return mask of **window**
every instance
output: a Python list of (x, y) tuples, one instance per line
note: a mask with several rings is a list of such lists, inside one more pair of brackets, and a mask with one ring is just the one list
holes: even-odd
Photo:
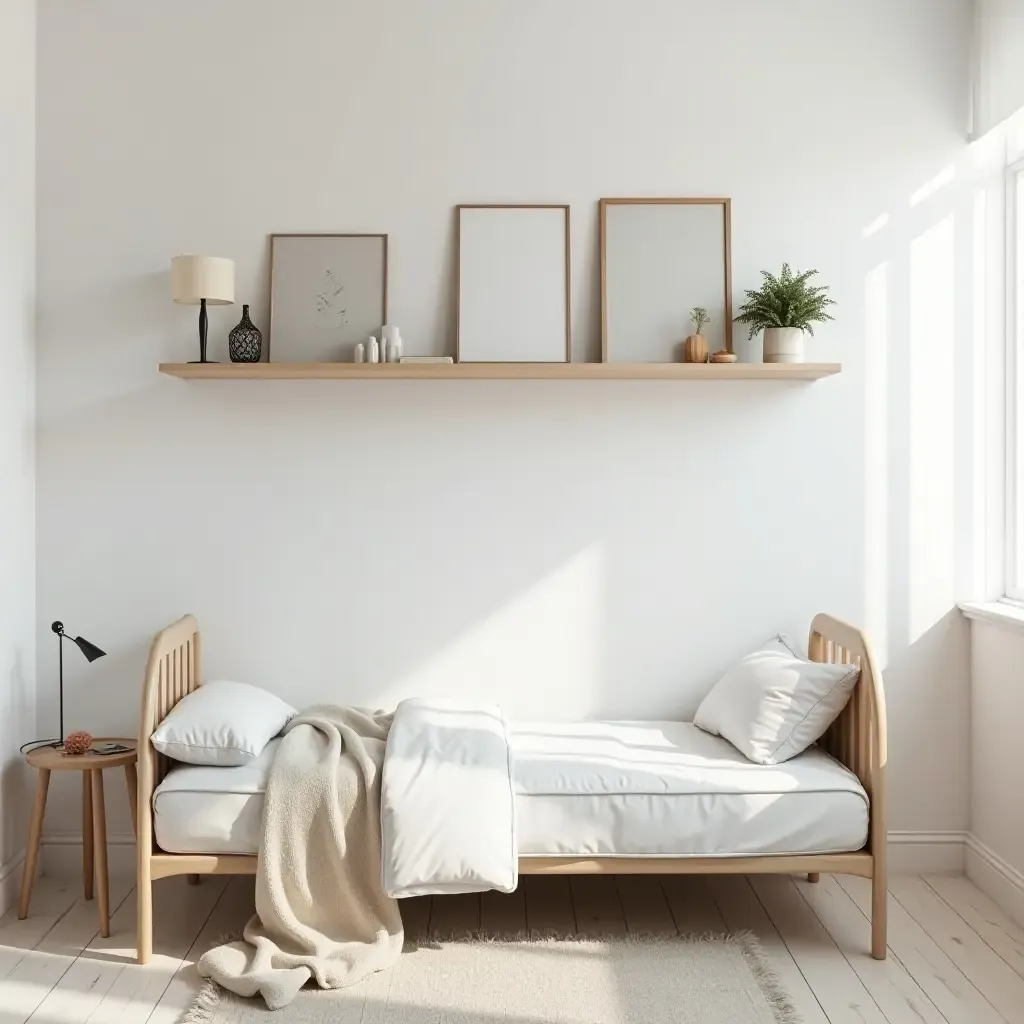
[(1010, 167), (1007, 188), (1007, 377), (1009, 384), (1007, 396), (1007, 462), (1006, 597), (1024, 603), (1024, 159)]

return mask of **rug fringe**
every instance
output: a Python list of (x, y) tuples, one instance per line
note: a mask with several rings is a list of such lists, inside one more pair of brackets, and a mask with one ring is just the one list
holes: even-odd
[(760, 941), (752, 931), (742, 931), (732, 934), (742, 949), (755, 980), (768, 1000), (778, 1024), (802, 1024), (802, 1019), (790, 999), (780, 976), (768, 957)]
[(199, 994), (191, 1005), (179, 1019), (179, 1024), (212, 1024), (215, 1012), (220, 1002), (221, 996), (221, 988), (211, 979), (204, 979), (203, 986)]
[[(219, 1006), (223, 990), (213, 979), (202, 979), (202, 986), (198, 995), (193, 1002), (179, 1019), (178, 1024), (213, 1024), (215, 1012)], [(242, 933), (232, 932), (223, 935), (211, 943), (209, 949), (242, 939)]]
[(748, 931), (724, 932), (709, 931), (680, 934), (674, 931), (659, 931), (653, 930), (622, 932), (596, 930), (583, 935), (574, 930), (548, 929), (528, 929), (495, 931), (484, 929), (462, 931), (440, 932), (412, 935), (406, 933), (406, 944), (419, 945), (443, 943), (456, 944), (468, 942), (501, 943), (533, 943), (547, 941), (564, 942), (583, 945), (613, 942), (631, 944), (635, 943), (666, 942), (691, 944), (713, 942), (742, 944), (750, 940), (756, 943), (756, 937)]

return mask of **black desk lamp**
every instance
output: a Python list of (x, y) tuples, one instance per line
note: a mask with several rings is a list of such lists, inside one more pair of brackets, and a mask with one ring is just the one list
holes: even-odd
[(59, 621), (54, 621), (50, 629), (59, 636), (59, 663), (60, 703), (59, 707), (60, 725), (59, 740), (53, 743), (54, 748), (62, 745), (64, 741), (63, 703), (63, 641), (67, 639), (75, 643), (90, 663), (104, 656), (106, 652), (82, 637), (72, 638), (65, 633), (63, 623)]

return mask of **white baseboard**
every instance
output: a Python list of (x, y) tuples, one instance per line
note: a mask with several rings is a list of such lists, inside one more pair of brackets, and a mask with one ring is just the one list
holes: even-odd
[(1006, 861), (972, 834), (968, 834), (966, 844), (966, 875), (976, 886), (1020, 924), (1024, 926), (1024, 875)]
[(967, 833), (960, 831), (926, 832), (921, 831), (889, 831), (888, 836), (888, 869), (890, 874), (963, 874), (965, 870), (965, 856)]
[(0, 916), (16, 904), (19, 897), (23, 866), (25, 858), (25, 852), (21, 851), (14, 857), (0, 866)]
[[(893, 874), (964, 874), (967, 833), (957, 831), (945, 832), (895, 831), (888, 834), (889, 871)], [(51, 833), (44, 836), (41, 859), (44, 873), (64, 876), (80, 874), (82, 869), (82, 837), (75, 833)], [(108, 836), (108, 866), (110, 873), (135, 873), (135, 836), (129, 833)]]

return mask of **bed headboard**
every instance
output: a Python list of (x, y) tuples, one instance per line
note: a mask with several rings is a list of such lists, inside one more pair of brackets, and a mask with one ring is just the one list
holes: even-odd
[(847, 706), (819, 742), (820, 746), (856, 774), (870, 797), (871, 847), (877, 851), (877, 844), (885, 844), (885, 773), (887, 761), (887, 736), (886, 709), (881, 674), (866, 636), (856, 628), (825, 614), (818, 614), (812, 622), (807, 648), (812, 661), (859, 665), (861, 671), (858, 682)]
[(153, 748), (149, 740), (153, 732), (178, 702), (201, 685), (201, 651), (197, 620), (191, 615), (187, 615), (158, 633), (151, 646), (144, 680), (138, 748), (138, 776), (140, 800), (139, 819), (148, 818), (152, 793), (168, 771), (168, 759)]

